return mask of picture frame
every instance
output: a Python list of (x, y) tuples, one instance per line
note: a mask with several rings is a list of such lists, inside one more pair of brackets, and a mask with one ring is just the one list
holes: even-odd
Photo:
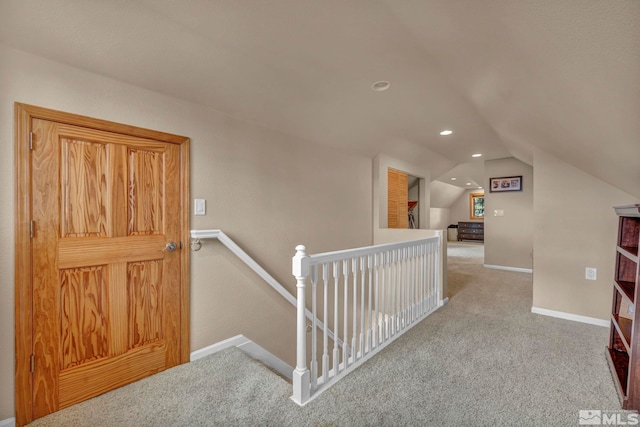
[(511, 176), (507, 177), (502, 177), (490, 178), (489, 186), (490, 192), (505, 192), (522, 191), (522, 176)]

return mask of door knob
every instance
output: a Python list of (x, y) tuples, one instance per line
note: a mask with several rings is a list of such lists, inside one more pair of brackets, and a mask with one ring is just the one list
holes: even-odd
[(174, 242), (168, 242), (165, 247), (166, 250), (170, 252), (174, 251), (177, 247), (177, 244)]

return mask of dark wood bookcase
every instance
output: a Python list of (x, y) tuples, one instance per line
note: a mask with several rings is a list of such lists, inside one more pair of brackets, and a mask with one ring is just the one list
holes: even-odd
[(619, 220), (616, 254), (615, 275), (614, 273), (610, 337), (606, 352), (607, 358), (619, 395), (623, 409), (640, 410), (640, 313), (636, 308), (636, 301), (640, 300), (638, 248), (640, 244), (640, 205), (628, 205), (615, 207)]

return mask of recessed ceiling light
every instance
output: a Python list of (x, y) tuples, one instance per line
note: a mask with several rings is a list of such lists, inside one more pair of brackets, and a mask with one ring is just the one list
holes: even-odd
[(481, 157), (482, 155), (483, 154), (475, 153), (477, 154), (473, 154), (472, 157), (477, 158), (477, 157)]
[(384, 91), (390, 88), (390, 82), (388, 81), (378, 81), (374, 83), (373, 83), (371, 87), (374, 91)]
[(481, 186), (479, 187), (477, 188), (479, 189), (483, 189), (483, 187)]
[(447, 136), (452, 134), (454, 132), (451, 130), (445, 129), (447, 130), (442, 130), (440, 133), (441, 136)]
[(451, 180), (454, 181), (458, 178), (452, 177)]
[(467, 182), (466, 185), (468, 186), (472, 184), (471, 182)]

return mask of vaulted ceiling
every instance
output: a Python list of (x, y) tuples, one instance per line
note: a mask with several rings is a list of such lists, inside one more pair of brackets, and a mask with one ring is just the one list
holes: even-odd
[[(8, 45), (148, 89), (201, 104), (258, 125), (288, 133), (313, 142), (339, 146), (371, 156), (379, 152), (407, 154), (427, 163), (437, 178), (456, 165), (512, 156), (532, 165), (534, 146), (640, 198), (640, 0), (627, 0), (99, 0), (0, 0), (0, 42)], [(373, 91), (370, 86), (381, 79), (392, 83), (387, 91)], [(455, 132), (445, 137), (438, 135), (445, 128)], [(482, 159), (471, 159), (473, 153), (482, 153)]]

